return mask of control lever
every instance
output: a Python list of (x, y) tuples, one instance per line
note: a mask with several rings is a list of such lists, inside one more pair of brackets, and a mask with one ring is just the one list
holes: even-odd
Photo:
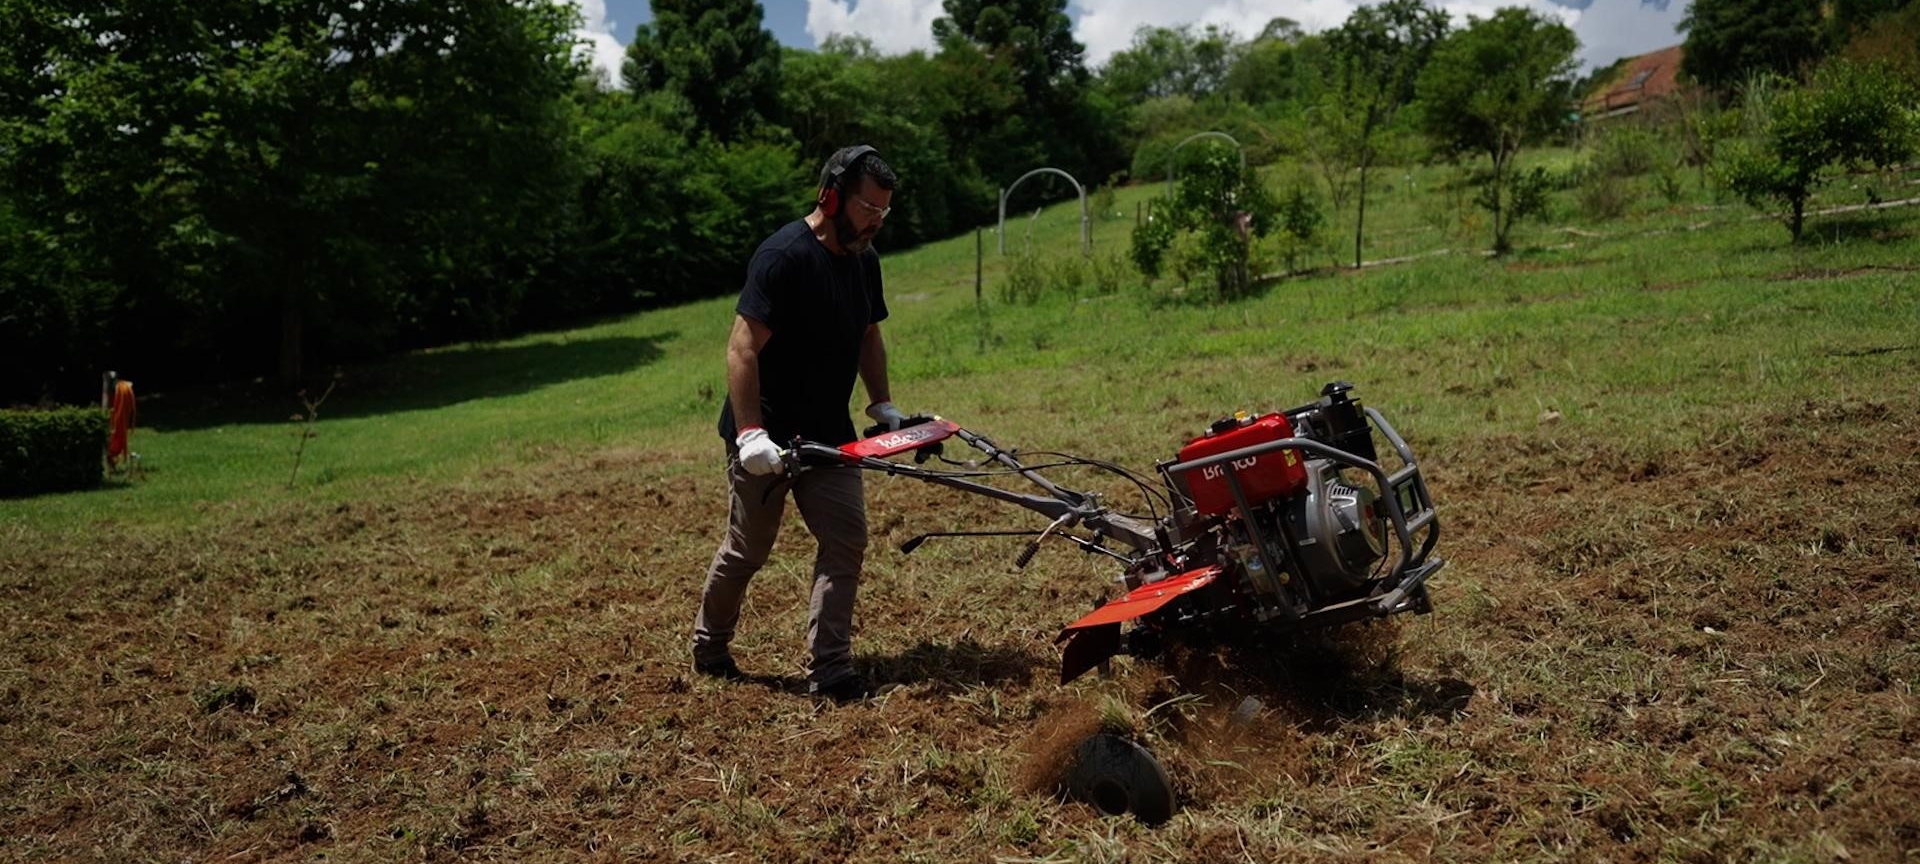
[(900, 545), (899, 550), (903, 555), (910, 554), (930, 539), (937, 537), (973, 537), (996, 536), (1033, 536), (1041, 532), (1028, 529), (1019, 530), (1001, 530), (934, 532), (918, 535), (909, 539)]

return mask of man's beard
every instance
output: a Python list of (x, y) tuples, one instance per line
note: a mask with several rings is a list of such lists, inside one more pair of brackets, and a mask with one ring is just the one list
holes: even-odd
[(850, 254), (858, 254), (870, 248), (874, 235), (878, 228), (877, 224), (863, 234), (856, 230), (851, 219), (844, 209), (833, 217), (832, 222), (834, 227), (836, 240), (843, 250)]

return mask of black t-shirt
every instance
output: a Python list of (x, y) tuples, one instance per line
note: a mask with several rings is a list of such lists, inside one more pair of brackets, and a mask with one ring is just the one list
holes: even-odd
[[(783, 226), (759, 246), (749, 264), (747, 279), (735, 309), (742, 316), (764, 323), (773, 333), (759, 355), (762, 422), (772, 439), (783, 446), (797, 436), (832, 446), (856, 440), (847, 406), (857, 377), (860, 346), (866, 327), (887, 318), (878, 255), (870, 248), (856, 255), (836, 255), (828, 251), (802, 219)], [(730, 447), (737, 433), (730, 396), (723, 405), (717, 428)]]

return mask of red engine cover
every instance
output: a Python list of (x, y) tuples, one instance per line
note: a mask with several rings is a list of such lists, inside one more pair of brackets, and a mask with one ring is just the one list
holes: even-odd
[[(1256, 504), (1269, 499), (1293, 494), (1305, 485), (1305, 469), (1297, 450), (1284, 449), (1230, 462), (1208, 466), (1183, 474), (1188, 493), (1199, 513), (1206, 515), (1222, 514), (1234, 508), (1234, 499), (1227, 478), (1229, 463), (1238, 477), (1249, 504)], [(1218, 434), (1212, 433), (1193, 439), (1179, 451), (1178, 460), (1185, 462), (1291, 437), (1295, 434), (1288, 420), (1282, 414), (1274, 413), (1259, 417), (1244, 425)]]

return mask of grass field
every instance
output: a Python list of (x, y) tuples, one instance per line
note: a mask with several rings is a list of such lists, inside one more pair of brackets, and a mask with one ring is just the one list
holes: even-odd
[[(1392, 417), (1430, 466), (1450, 565), (1433, 586), (1436, 613), (1257, 664), (1128, 665), (1060, 688), (1052, 635), (1106, 592), (1112, 575), (1089, 558), (1051, 547), (1024, 573), (1009, 567), (1018, 543), (936, 541), (907, 559), (893, 547), (923, 530), (1032, 526), (1022, 513), (892, 477), (868, 483), (872, 539), (856, 644), (863, 666), (901, 688), (876, 704), (827, 708), (801, 694), (808, 540), (794, 519), (750, 600), (736, 652), (756, 682), (722, 686), (684, 674), (686, 634), (725, 503), (714, 434), (731, 297), (498, 344), (456, 346), (340, 373), (292, 481), (300, 399), (266, 384), (142, 396), (141, 473), (96, 492), (0, 502), (0, 860), (511, 860), (1228, 861), (1327, 860), (1898, 861), (1920, 854), (1919, 654), (1912, 631), (1920, 569), (1920, 207), (1816, 216), (1801, 247), (1777, 224), (1693, 188), (1673, 203), (1641, 186), (1624, 218), (1584, 219), (1565, 192), (1552, 219), (1521, 229), (1518, 254), (1495, 260), (1437, 167), (1377, 186), (1368, 259), (1421, 256), (1402, 263), (1277, 278), (1248, 300), (1210, 306), (1163, 283), (1012, 305), (998, 299), (1008, 269), (988, 233), (985, 303), (975, 301), (973, 236), (887, 257), (894, 392), (906, 410), (935, 410), (1006, 444), (1151, 465), (1220, 413), (1301, 404), (1336, 377)], [(1058, 748), (1099, 725), (1127, 730), (1162, 756), (1180, 787), (1181, 813), (1153, 830), (1050, 794)], [(1055, 260), (1076, 253), (1077, 205), (1011, 220), (1009, 242)], [(1135, 206), (1162, 187), (1123, 188), (1093, 228), (1097, 255), (1123, 254)], [(1912, 171), (1873, 181), (1884, 199), (1920, 196)], [(1227, 724), (1226, 714), (1249, 693), (1266, 706), (1252, 725)], [(1840, 182), (1818, 205), (1861, 204), (1858, 183)]]

